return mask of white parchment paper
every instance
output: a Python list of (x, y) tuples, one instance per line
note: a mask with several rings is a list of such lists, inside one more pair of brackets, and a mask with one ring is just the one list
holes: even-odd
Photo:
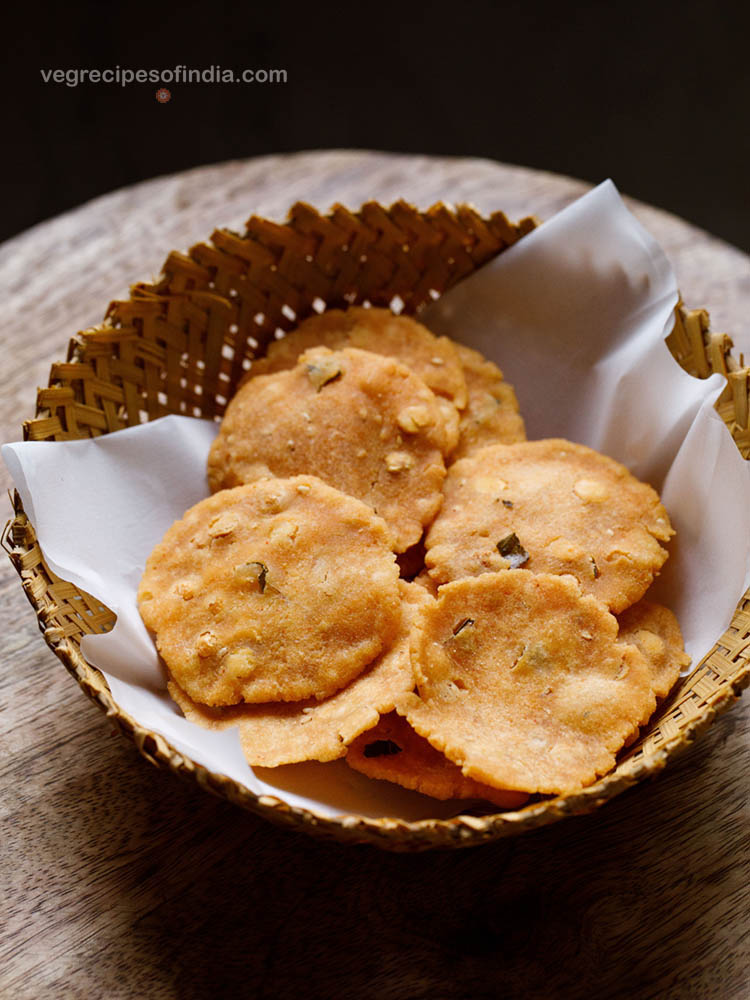
[[(738, 600), (750, 584), (750, 464), (743, 461), (713, 406), (724, 384), (719, 375), (700, 381), (683, 373), (665, 346), (678, 296), (674, 275), (662, 250), (626, 209), (612, 182), (605, 182), (454, 288), (428, 309), (423, 320), (430, 328), (473, 346), (500, 364), (517, 391), (530, 438), (560, 436), (589, 445), (619, 460), (659, 490), (678, 533), (665, 568), (651, 593), (678, 615), (694, 665), (707, 653), (730, 620)], [(327, 816), (351, 813), (400, 816), (406, 819), (449, 815), (455, 808), (359, 775), (340, 762), (252, 770), (244, 760), (235, 730), (207, 732), (185, 721), (167, 695), (164, 672), (134, 600), (147, 556), (173, 521), (207, 494), (205, 459), (217, 428), (210, 422), (174, 416), (92, 440), (8, 444), (2, 452), (52, 571), (101, 599), (118, 615), (111, 634), (83, 638), (83, 655), (105, 673), (116, 702), (138, 721), (211, 770), (228, 775), (259, 794), (273, 794)]]

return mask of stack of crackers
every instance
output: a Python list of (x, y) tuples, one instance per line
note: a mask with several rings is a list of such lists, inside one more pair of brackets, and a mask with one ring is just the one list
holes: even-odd
[(441, 798), (481, 798), (504, 810), (518, 807), (531, 795), (554, 795), (582, 788), (613, 768), (617, 753), (634, 739), (689, 662), (672, 612), (643, 598), (666, 559), (672, 526), (656, 492), (608, 457), (563, 439), (527, 441), (514, 392), (495, 363), (408, 318), (370, 307), (314, 314), (255, 363), (230, 403), (207, 461), (211, 495), (186, 512), (149, 557), (137, 599), (168, 670), (170, 693), (188, 719), (210, 729), (236, 726), (249, 764), (270, 767), (307, 760), (330, 761), (341, 757), (361, 772)]

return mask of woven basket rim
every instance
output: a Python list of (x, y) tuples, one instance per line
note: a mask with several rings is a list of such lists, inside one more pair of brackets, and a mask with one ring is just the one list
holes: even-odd
[[(470, 846), (545, 825), (566, 816), (585, 814), (649, 776), (659, 773), (679, 752), (691, 744), (735, 700), (750, 681), (750, 649), (737, 670), (723, 679), (699, 712), (647, 754), (626, 757), (615, 770), (578, 792), (537, 801), (515, 811), (483, 815), (462, 814), (446, 819), (407, 820), (350, 815), (326, 817), (312, 809), (292, 806), (274, 795), (256, 795), (244, 785), (195, 763), (160, 735), (145, 728), (118, 706), (100, 670), (88, 663), (57, 623), (47, 598), (48, 589), (38, 583), (43, 573), (53, 582), (17, 492), (13, 496), (14, 515), (3, 531), (2, 542), (20, 576), (25, 592), (36, 613), (45, 640), (87, 694), (148, 761), (196, 781), (200, 786), (276, 823), (346, 842), (367, 842), (393, 850), (418, 850), (436, 847)], [(705, 310), (688, 311), (679, 303), (670, 345), (677, 360), (694, 375), (705, 377), (718, 369), (728, 378), (727, 390), (722, 397), (725, 409), (733, 407), (731, 424), (726, 411), (722, 414), (742, 452), (746, 431), (747, 371), (733, 359), (731, 338), (711, 332)], [(719, 651), (734, 649), (734, 624), (741, 613), (744, 628), (750, 590), (740, 600), (732, 624), (691, 674), (691, 678)], [(157, 300), (160, 306), (169, 297), (165, 282), (174, 253), (169, 255), (162, 278), (155, 286), (136, 285), (131, 293), (131, 303)], [(87, 364), (85, 335), (70, 339), (65, 367)], [(117, 331), (112, 303), (103, 322), (94, 332)], [(47, 419), (40, 416), (24, 425), (24, 438), (35, 440), (34, 426)], [(524, 220), (516, 226), (516, 239), (535, 228), (535, 220)], [(49, 410), (49, 401), (40, 390), (37, 412)], [(48, 391), (57, 391), (53, 365)], [(200, 295), (223, 300), (213, 289)], [(106, 426), (98, 429), (102, 434), (120, 429)], [(188, 267), (197, 267), (193, 259), (184, 258)], [(405, 203), (398, 203), (383, 212), (401, 208)], [(294, 220), (298, 205), (291, 209), (290, 218)], [(734, 651), (741, 657), (744, 646)], [(305, 212), (316, 211), (302, 205)]]

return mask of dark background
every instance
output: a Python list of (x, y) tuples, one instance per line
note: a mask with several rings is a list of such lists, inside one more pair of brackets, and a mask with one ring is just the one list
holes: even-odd
[[(4, 193), (0, 239), (114, 188), (197, 165), (275, 152), (323, 148), (360, 148), (487, 157), (597, 181), (611, 175), (623, 192), (672, 211), (749, 251), (748, 191), (750, 76), (747, 52), (747, 4), (738, 2), (628, 3), (488, 3), (339, 5), (274, 3), (208, 4), (187, 0), (179, 6), (89, 3), (44, 8), (24, 4), (4, 12), (5, 151), (1, 164)], [(156, 84), (43, 84), (40, 69), (93, 67), (170, 68), (178, 64), (195, 67), (287, 69), (287, 84), (168, 84), (173, 96), (167, 105), (155, 101)]]

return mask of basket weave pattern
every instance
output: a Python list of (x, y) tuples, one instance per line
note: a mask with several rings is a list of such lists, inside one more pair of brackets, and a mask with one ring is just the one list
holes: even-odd
[[(317, 309), (366, 302), (379, 306), (398, 305), (411, 314), (536, 227), (534, 218), (511, 224), (501, 212), (484, 219), (466, 205), (451, 210), (440, 204), (423, 213), (400, 201), (389, 208), (367, 202), (357, 214), (336, 205), (327, 216), (302, 203), (294, 205), (286, 225), (252, 217), (243, 236), (223, 229), (185, 254), (170, 253), (158, 283), (134, 285), (129, 300), (111, 303), (103, 322), (70, 341), (66, 363), (53, 364), (48, 387), (38, 392), (36, 417), (23, 425), (26, 440), (66, 440), (96, 436), (172, 413), (218, 419), (240, 379), (269, 342)], [(14, 518), (7, 527), (2, 541), (21, 577), (24, 591), (35, 609), (44, 638), (86, 692), (150, 762), (196, 779), (201, 786), (272, 820), (342, 840), (367, 841), (395, 850), (470, 845), (542, 825), (566, 815), (588, 812), (646, 776), (656, 773), (731, 704), (750, 680), (750, 591), (741, 599), (730, 626), (692, 676), (683, 680), (655, 721), (612, 773), (581, 792), (534, 803), (515, 813), (412, 822), (351, 816), (329, 821), (269, 796), (258, 797), (226, 777), (211, 773), (173, 749), (162, 736), (146, 730), (115, 704), (104, 678), (79, 652), (82, 635), (110, 630), (116, 617), (102, 603), (57, 577), (47, 568), (33, 530), (16, 495)], [(745, 459), (750, 457), (750, 369), (734, 359), (728, 335), (711, 333), (705, 311), (688, 312), (679, 304), (668, 345), (684, 369), (701, 379), (719, 371), (728, 380), (717, 407)]]

